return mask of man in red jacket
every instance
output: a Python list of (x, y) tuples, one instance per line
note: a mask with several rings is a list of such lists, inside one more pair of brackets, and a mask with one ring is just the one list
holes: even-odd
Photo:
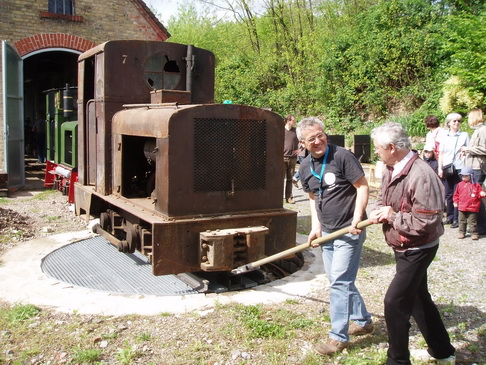
[(387, 365), (410, 364), (409, 339), (410, 317), (413, 316), (428, 346), (428, 352), (442, 364), (455, 364), (455, 349), (451, 344), (450, 339), (439, 312), (428, 291), (427, 270), (434, 258), (439, 246), (439, 238), (444, 232), (442, 217), (444, 210), (444, 187), (438, 176), (428, 164), (412, 151), (408, 135), (399, 123), (387, 123), (374, 129), (371, 134), (374, 141), (375, 150), (388, 169), (383, 174), (381, 187), (376, 206), (370, 214), (370, 220), (375, 223), (382, 222), (386, 243), (394, 250), (396, 265), (396, 273), (389, 286), (384, 298), (384, 311), (389, 340)]

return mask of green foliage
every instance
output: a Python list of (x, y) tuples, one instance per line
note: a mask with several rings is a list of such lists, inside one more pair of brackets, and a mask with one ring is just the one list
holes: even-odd
[[(178, 17), (170, 19), (168, 28), (172, 35), (171, 41), (190, 44), (209, 49), (217, 56), (215, 102), (229, 100), (238, 103), (271, 108), (281, 115), (292, 113), (299, 117), (314, 115), (325, 119), (331, 133), (348, 135), (367, 132), (377, 124), (389, 119), (402, 121), (411, 135), (423, 136), (426, 132), (423, 120), (428, 114), (434, 114), (441, 118), (451, 110), (465, 113), (472, 107), (484, 107), (484, 95), (486, 91), (486, 51), (485, 8), (480, 0), (365, 0), (338, 2), (331, 0), (309, 1), (285, 0), (266, 2), (258, 15), (246, 0), (239, 0), (233, 9), (234, 20), (216, 19), (208, 12), (199, 15), (191, 5), (180, 7)], [(461, 80), (452, 89), (446, 80)]]
[(444, 93), (441, 103), (442, 110), (447, 113), (453, 110), (465, 113), (469, 110), (477, 107), (484, 108), (485, 104), (484, 97), (486, 93), (486, 41), (486, 29), (483, 27), (486, 20), (486, 6), (483, 5), (481, 11), (476, 15), (465, 12), (460, 12), (445, 19), (441, 40), (443, 49), (445, 49), (449, 57), (446, 69), (449, 75), (453, 75), (444, 84)]
[(453, 76), (443, 84), (443, 95), (440, 101), (441, 110), (446, 114), (453, 112), (457, 112), (465, 114), (470, 110), (481, 106), (484, 100), (484, 94), (472, 88), (468, 88), (462, 80), (458, 76)]

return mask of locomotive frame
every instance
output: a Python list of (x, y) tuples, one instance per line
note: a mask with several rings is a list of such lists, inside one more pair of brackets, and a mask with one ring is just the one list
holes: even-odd
[(214, 56), (211, 52), (192, 46), (164, 42), (127, 40), (106, 42), (79, 56), (78, 113), (78, 180), (74, 188), (76, 215), (99, 216), (100, 224), (94, 229), (124, 252), (139, 251), (151, 260), (153, 275), (160, 275), (202, 271), (230, 271), (234, 268), (295, 246), (296, 220), (297, 213), (283, 208), (283, 146), (284, 124), (281, 117), (269, 110), (243, 105), (214, 103)]

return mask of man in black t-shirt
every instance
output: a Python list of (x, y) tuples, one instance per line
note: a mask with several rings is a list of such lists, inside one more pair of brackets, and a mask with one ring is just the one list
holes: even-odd
[(365, 210), (367, 205), (369, 190), (363, 169), (354, 155), (344, 148), (328, 144), (322, 121), (314, 117), (302, 119), (297, 128), (297, 135), (301, 143), (304, 144), (309, 153), (299, 167), (302, 189), (309, 194), (312, 219), (312, 229), (308, 238), (309, 243), (317, 238), (349, 226), (349, 233), (326, 243), (321, 246), (325, 270), (330, 284), (330, 306), (331, 328), (328, 341), (315, 347), (316, 352), (322, 355), (331, 355), (344, 349), (348, 344), (350, 335), (361, 335), (373, 332), (373, 324), (364, 302), (355, 284), (362, 249), (366, 236), (366, 231), (357, 228), (357, 224), (366, 218)]

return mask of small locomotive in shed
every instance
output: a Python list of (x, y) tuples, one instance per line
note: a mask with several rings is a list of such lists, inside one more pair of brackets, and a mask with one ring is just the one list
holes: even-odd
[(75, 103), (77, 88), (67, 84), (64, 88), (51, 89), (44, 91), (46, 98), (46, 158), (47, 156), (44, 184), (45, 187), (52, 187), (68, 196), (68, 203), (74, 203), (74, 182), (77, 181), (77, 104)]
[(283, 146), (284, 124), (280, 116), (269, 110), (243, 105), (214, 103), (214, 83), (215, 57), (211, 52), (190, 45), (153, 41), (124, 40), (106, 42), (79, 56), (78, 109), (78, 180), (75, 184), (75, 214), (99, 217), (100, 221), (95, 230), (124, 252), (139, 251), (151, 261), (153, 275), (161, 275), (205, 271), (209, 272), (230, 271), (234, 268), (295, 246), (297, 213), (283, 208)]

